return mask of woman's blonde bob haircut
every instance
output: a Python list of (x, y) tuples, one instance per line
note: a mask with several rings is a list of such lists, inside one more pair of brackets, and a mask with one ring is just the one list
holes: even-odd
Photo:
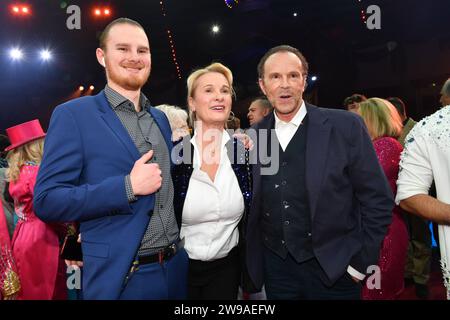
[(359, 103), (359, 114), (361, 115), (365, 122), (372, 140), (385, 136), (396, 138), (400, 137), (403, 125), (399, 114), (395, 107), (387, 100), (379, 98), (370, 98), (367, 100)]
[(197, 81), (202, 75), (213, 72), (219, 73), (225, 76), (228, 82), (231, 91), (232, 97), (235, 97), (235, 92), (233, 88), (233, 76), (231, 70), (227, 67), (220, 63), (215, 62), (203, 68), (196, 70), (190, 74), (187, 80), (187, 90), (188, 92), (187, 101), (189, 108), (189, 123), (192, 128), (196, 120), (196, 116), (195, 112), (191, 111), (189, 104), (189, 98), (193, 98), (197, 85)]

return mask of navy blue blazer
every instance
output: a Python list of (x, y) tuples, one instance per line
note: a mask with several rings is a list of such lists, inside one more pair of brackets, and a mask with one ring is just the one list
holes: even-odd
[[(331, 285), (345, 273), (348, 265), (365, 274), (368, 266), (378, 264), (380, 246), (392, 218), (392, 210), (394, 206), (393, 195), (378, 160), (364, 123), (361, 117), (349, 111), (320, 108), (306, 103), (308, 118), (305, 178), (311, 217), (312, 238), (313, 252), (329, 279)], [(263, 285), (263, 245), (260, 225), (262, 197), (261, 190), (260, 160), (253, 167), (253, 196), (247, 228), (247, 264), (250, 275), (255, 285), (259, 288)], [(253, 127), (257, 130), (262, 129), (273, 129), (275, 122), (274, 115), (271, 113)], [(260, 148), (257, 140), (255, 152)]]
[[(85, 299), (119, 299), (125, 277), (134, 259), (147, 226), (154, 206), (154, 195), (142, 196), (135, 202), (130, 204), (127, 199), (124, 178), (131, 170), (136, 160), (140, 158), (140, 154), (130, 136), (109, 104), (103, 91), (97, 95), (75, 99), (57, 107), (53, 112), (46, 138), (43, 158), (38, 175), (35, 190), (34, 206), (37, 216), (44, 221), (79, 221), (82, 238), (82, 246), (84, 266), (83, 271), (83, 294)], [(171, 130), (166, 117), (161, 111), (150, 107), (148, 111), (154, 119), (161, 131), (168, 148), (172, 150)]]

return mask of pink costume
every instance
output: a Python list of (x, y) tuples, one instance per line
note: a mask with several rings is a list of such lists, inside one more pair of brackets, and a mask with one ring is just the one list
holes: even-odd
[[(393, 218), (386, 235), (382, 243), (378, 265), (381, 271), (381, 285), (379, 289), (375, 288), (369, 289), (371, 280), (368, 280), (368, 285), (363, 286), (362, 297), (363, 300), (380, 300), (395, 299), (398, 294), (404, 289), (404, 273), (408, 241), (408, 232), (402, 216), (403, 212), (399, 206), (395, 206), (393, 210)], [(390, 137), (382, 137), (373, 141), (374, 147), (379, 161), (383, 169), (395, 197), (397, 190), (396, 182), (398, 177), (400, 155), (402, 151), (402, 146), (398, 141)]]
[(19, 218), (18, 222), (13, 235), (12, 246), (13, 256), (16, 262), (22, 289), (20, 292), (18, 299), (25, 300), (35, 300), (66, 299), (67, 293), (65, 278), (64, 262), (60, 259), (59, 252), (60, 251), (58, 234), (53, 225), (42, 222), (35, 214), (33, 208), (33, 191), (39, 166), (26, 164), (21, 169), (19, 180), (10, 183), (9, 191), (14, 201), (15, 207), (15, 211)]

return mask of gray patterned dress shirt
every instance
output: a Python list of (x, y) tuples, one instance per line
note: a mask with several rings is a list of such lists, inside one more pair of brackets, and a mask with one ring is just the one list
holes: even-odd
[[(170, 171), (170, 157), (168, 148), (163, 136), (156, 122), (146, 108), (151, 106), (148, 100), (142, 92), (140, 98), (141, 111), (137, 113), (132, 102), (117, 92), (106, 85), (104, 92), (109, 103), (114, 111), (129, 134), (140, 154), (143, 155), (153, 148), (154, 153), (153, 158), (149, 161), (158, 163), (162, 172), (162, 183), (161, 188), (155, 193), (155, 204), (153, 213), (137, 254), (140, 256), (150, 255), (178, 240), (179, 232), (175, 217), (173, 203), (174, 191)], [(137, 200), (132, 191), (129, 174), (125, 178), (125, 182), (128, 200), (132, 202)]]

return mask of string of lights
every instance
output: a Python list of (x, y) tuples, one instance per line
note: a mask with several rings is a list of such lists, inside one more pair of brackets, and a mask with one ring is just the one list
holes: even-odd
[[(180, 67), (177, 58), (175, 43), (173, 38), (173, 34), (168, 25), (169, 24), (166, 24), (168, 41), (171, 51), (172, 59), (176, 69), (178, 79), (182, 80)], [(161, 14), (162, 12), (163, 18), (167, 16), (163, 0), (160, 0)]]
[(365, 9), (363, 3), (362, 5), (362, 0), (357, 0), (358, 4), (359, 4), (360, 12), (360, 17), (361, 21), (365, 24), (367, 23), (367, 18)]

